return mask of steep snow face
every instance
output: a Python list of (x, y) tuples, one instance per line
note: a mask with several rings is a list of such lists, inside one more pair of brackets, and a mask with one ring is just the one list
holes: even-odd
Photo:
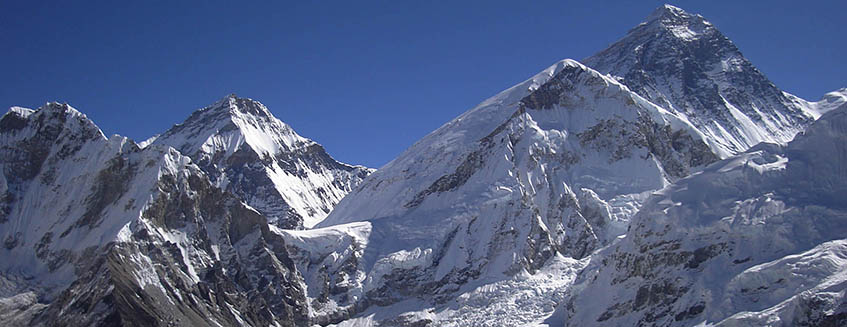
[(23, 325), (63, 325), (72, 326), (113, 325), (129, 322), (147, 325), (158, 325), (173, 322), (189, 325), (308, 325), (303, 286), (287, 254), (282, 238), (270, 232), (265, 218), (230, 194), (215, 188), (201, 170), (171, 147), (153, 146), (141, 150), (130, 140), (117, 136), (107, 139), (91, 121), (68, 105), (51, 103), (36, 111), (14, 108), (0, 119), (0, 192), (2, 196), (0, 266), (2, 285), (0, 312), (15, 307), (15, 315), (5, 322)]
[(291, 127), (274, 117), (265, 106), (256, 101), (231, 95), (216, 103), (193, 113), (186, 121), (144, 143), (169, 145), (192, 158), (209, 176), (214, 184), (239, 196), (247, 203), (269, 218), (272, 223), (282, 228), (294, 228), (311, 227), (323, 220), (332, 208), (372, 170), (364, 167), (347, 165), (332, 159), (320, 145), (295, 133)]
[(713, 141), (713, 150), (723, 157), (744, 151), (760, 142), (785, 143), (817, 117), (819, 112), (814, 105), (781, 91), (750, 63), (732, 42), (701, 16), (693, 15), (673, 6), (666, 5), (659, 8), (643, 23), (635, 27), (623, 38), (604, 50), (584, 60), (585, 64), (605, 74), (610, 74), (633, 91), (654, 103), (689, 121), (703, 134)]
[(626, 238), (592, 257), (592, 263), (582, 274), (580, 283), (571, 290), (572, 298), (563, 308), (567, 317), (566, 326), (605, 325), (689, 326), (701, 323), (730, 326), (753, 326), (844, 325), (847, 321), (847, 306), (844, 296), (847, 291), (847, 203), (842, 196), (847, 189), (847, 105), (824, 115), (807, 130), (786, 146), (763, 144), (744, 153), (709, 166), (703, 171), (680, 181), (651, 197), (634, 218)]
[(400, 156), (370, 176), (340, 203), (320, 227), (365, 220), (370, 224), (369, 240), (356, 267), (368, 277), (361, 282), (364, 296), (370, 304), (389, 304), (414, 296), (426, 295), (438, 302), (447, 299), (468, 281), (484, 278), (500, 278), (524, 272), (535, 273), (550, 258), (557, 255), (580, 259), (624, 231), (629, 217), (647, 194), (717, 159), (703, 139), (691, 125), (629, 91), (626, 87), (573, 60), (563, 60), (526, 81), (486, 101), (425, 137)]

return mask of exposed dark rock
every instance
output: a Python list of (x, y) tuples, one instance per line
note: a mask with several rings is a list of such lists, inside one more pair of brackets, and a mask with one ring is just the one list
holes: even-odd
[(22, 129), (27, 126), (28, 120), (15, 112), (10, 111), (0, 119), (0, 134), (9, 133), (18, 130)]

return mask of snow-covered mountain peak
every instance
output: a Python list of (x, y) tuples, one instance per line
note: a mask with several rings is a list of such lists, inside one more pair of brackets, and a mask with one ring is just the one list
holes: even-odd
[(50, 111), (65, 112), (69, 114), (76, 115), (85, 115), (66, 103), (52, 102), (48, 102), (43, 106), (39, 108), (39, 110)]
[(682, 40), (689, 41), (694, 40), (704, 35), (706, 35), (713, 30), (713, 26), (700, 15), (690, 14), (680, 8), (666, 4), (659, 7), (647, 18), (646, 22), (639, 25), (636, 29), (641, 28), (654, 29), (660, 27), (672, 33), (672, 35)]
[(233, 93), (228, 95), (205, 109), (214, 111), (217, 110), (229, 111), (233, 115), (253, 115), (268, 118), (272, 118), (273, 116), (266, 106), (259, 102), (259, 101), (248, 98), (242, 98)]
[[(300, 283), (280, 238), (269, 233), (267, 220), (230, 193), (215, 187), (199, 167), (172, 147), (157, 144), (141, 149), (127, 138), (115, 135), (107, 140), (94, 123), (67, 104), (50, 103), (35, 111), (14, 108), (0, 120), (0, 255), (0, 308), (3, 325), (60, 325), (77, 326), (116, 325), (141, 321), (154, 325), (156, 321), (178, 321), (182, 325), (264, 325), (308, 325)], [(30, 323), (27, 316), (7, 321), (8, 296), (23, 296), (37, 295), (37, 302), (30, 301), (40, 323)], [(247, 307), (249, 293), (249, 303), (259, 302), (255, 309)]]
[(678, 7), (669, 4), (665, 4), (658, 7), (647, 17), (647, 21), (650, 21), (658, 19), (662, 19), (667, 17), (674, 18), (689, 16), (689, 14), (682, 9)]
[(461, 116), (471, 115), (474, 112), (495, 106), (502, 106), (516, 103), (549, 81), (562, 70), (568, 67), (582, 67), (583, 65), (577, 61), (572, 59), (565, 59), (555, 63), (532, 77), (485, 100), (475, 107)]
[[(49, 120), (54, 120), (58, 123), (65, 124), (69, 123), (87, 130), (95, 130), (100, 131), (100, 128), (84, 114), (66, 103), (50, 102), (31, 113), (38, 122), (43, 122)], [(101, 133), (105, 139), (105, 134)]]
[(190, 155), (199, 152), (211, 155), (221, 152), (234, 153), (244, 146), (248, 146), (251, 150), (263, 157), (272, 157), (278, 153), (308, 146), (313, 142), (298, 135), (289, 126), (273, 116), (267, 108), (259, 102), (248, 98), (240, 98), (232, 94), (207, 107), (198, 110), (191, 114), (183, 123), (176, 125), (157, 138), (168, 139), (170, 144), (182, 152)]
[(34, 113), (35, 111), (31, 109), (20, 107), (11, 107), (8, 112), (3, 115), (0, 119), (0, 133), (10, 130), (18, 129), (22, 128), (26, 126), (28, 117)]
[(723, 157), (744, 151), (759, 142), (786, 143), (819, 115), (810, 103), (781, 91), (748, 61), (731, 41), (701, 16), (689, 14), (676, 7), (664, 6), (652, 14), (645, 23), (640, 24), (607, 48), (584, 60), (586, 65), (611, 76), (639, 95), (690, 122), (716, 145), (712, 149)]
[(339, 163), (331, 157), (320, 144), (299, 135), (288, 125), (273, 116), (266, 106), (257, 101), (231, 94), (209, 106), (194, 112), (184, 121), (147, 143), (169, 145), (190, 157), (207, 173), (214, 184), (232, 192), (266, 216), (273, 223), (282, 228), (310, 227), (322, 220), (335, 204), (363, 178), (370, 173), (371, 169)]
[[(411, 209), (422, 211), (418, 206), (437, 208), (465, 206), (456, 202), (466, 195), (439, 200), (438, 204), (426, 205), (426, 198), (438, 198), (440, 193), (452, 193), (467, 187), (477, 171), (485, 168), (487, 156), (497, 163), (503, 155), (507, 161), (521, 160), (519, 154), (526, 150), (532, 158), (548, 151), (552, 161), (560, 161), (556, 169), (561, 169), (563, 182), (577, 191), (584, 187), (600, 195), (603, 200), (660, 188), (669, 181), (686, 175), (690, 168), (707, 163), (717, 158), (705, 145), (708, 141), (690, 123), (647, 101), (613, 79), (571, 59), (566, 59), (552, 65), (525, 81), (492, 97), (423, 138), (394, 160), (373, 174), (358, 192), (344, 200), (321, 226), (327, 226), (354, 221), (388, 218), (393, 220), (406, 215), (417, 217)], [(642, 157), (657, 161), (648, 163), (638, 160), (636, 171), (628, 172), (631, 167), (609, 168), (629, 161), (635, 148), (653, 153)], [(673, 153), (682, 149), (669, 149), (658, 140), (665, 137), (679, 138), (680, 145), (692, 146), (680, 157)], [(489, 180), (465, 192), (469, 194), (485, 193)], [(498, 171), (483, 174), (506, 174), (511, 179), (520, 176), (515, 172)], [(508, 134), (508, 146), (494, 141)], [(616, 213), (624, 220), (629, 209)], [(492, 170), (505, 168), (492, 163)], [(437, 220), (436, 216), (429, 216), (427, 220)], [(528, 181), (508, 181), (522, 184)], [(433, 223), (444, 228), (449, 225)], [(437, 227), (431, 231), (438, 235)]]
[(27, 108), (15, 106), (12, 106), (7, 113), (7, 114), (11, 114), (16, 115), (23, 118), (27, 118), (30, 115), (35, 112), (35, 110)]
[(78, 150), (85, 143), (92, 140), (105, 141), (107, 138), (97, 125), (86, 116), (69, 105), (55, 102), (50, 102), (36, 110), (19, 107), (13, 107), (0, 118), (0, 138), (9, 142), (16, 140), (21, 140), (38, 135), (38, 142), (42, 147), (51, 146), (53, 142), (65, 144), (65, 152)]
[[(550, 109), (569, 109), (570, 117), (545, 116), (538, 122), (548, 128), (548, 123), (557, 124), (562, 123), (568, 126), (557, 126), (568, 129), (580, 129), (594, 123), (594, 118), (622, 108), (616, 105), (600, 106), (606, 111), (598, 114), (596, 105), (587, 106), (586, 94), (597, 93), (597, 96), (610, 96), (625, 102), (636, 102), (657, 114), (664, 113), (665, 110), (652, 104), (629, 91), (627, 87), (611, 77), (603, 74), (573, 59), (563, 59), (551, 65), (530, 78), (487, 99), (475, 107), (437, 129), (416, 143), (400, 156), (375, 173), (379, 175), (388, 174), (391, 166), (412, 164), (425, 158), (412, 155), (428, 156), (425, 148), (442, 147), (449, 149), (460, 144), (471, 144), (479, 141), (502, 125), (519, 115), (527, 109), (533, 110), (554, 112), (559, 111)], [(667, 122), (681, 122), (677, 119), (668, 117)], [(435, 143), (436, 138), (445, 138)]]
[[(344, 296), (322, 302), (357, 306), (344, 298), (359, 298), (363, 291), (370, 303), (392, 303), (410, 295), (449, 298), (454, 291), (473, 280), (535, 273), (552, 258), (582, 259), (626, 230), (626, 223), (647, 194), (717, 159), (703, 138), (689, 123), (644, 99), (613, 79), (573, 60), (561, 60), (523, 82), (487, 100), (434, 131), (373, 174), (341, 202), (320, 226), (337, 233), (347, 223), (368, 222), (370, 240), (361, 255), (335, 262), (304, 262), (304, 270), (314, 271), (339, 269), (338, 264), (353, 265), (357, 273), (331, 283), (344, 283)], [(335, 258), (356, 249), (344, 246)], [(349, 279), (361, 276), (351, 289)], [(324, 290), (331, 292), (337, 287), (331, 284)]]

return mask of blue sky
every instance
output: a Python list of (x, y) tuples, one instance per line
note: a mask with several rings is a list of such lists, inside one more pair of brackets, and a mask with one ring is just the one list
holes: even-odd
[[(333, 156), (342, 161), (379, 168), (426, 134), (490, 96), (529, 77), (564, 57), (580, 60), (600, 50), (621, 37), (663, 2), (659, 1), (309, 1), (305, 2), (187, 1), (11, 1), (0, 1), (0, 106), (37, 107), (48, 101), (68, 102), (92, 118), (108, 134), (118, 133), (140, 141), (182, 121), (193, 111), (232, 93), (262, 101), (277, 117), (293, 126), (300, 134), (322, 143)], [(776, 85), (805, 99), (816, 100), (825, 93), (847, 85), (845, 1), (671, 1), (689, 12), (702, 14), (728, 36)]]

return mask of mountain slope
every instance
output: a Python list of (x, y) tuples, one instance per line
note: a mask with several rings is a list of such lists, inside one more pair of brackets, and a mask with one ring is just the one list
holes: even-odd
[(1, 291), (0, 312), (27, 312), (5, 322), (12, 325), (81, 326), (104, 325), (187, 325), (204, 326), (227, 325), (308, 325), (303, 286), (281, 238), (270, 232), (266, 219), (232, 195), (215, 188), (201, 170), (172, 148), (156, 146), (140, 149), (130, 140), (117, 136), (107, 139), (89, 119), (68, 105), (51, 103), (35, 111), (15, 107), (0, 119), (0, 192), (3, 196), (0, 236), (3, 240), (0, 256)]
[[(618, 83), (573, 60), (563, 60), (530, 79), (490, 99), (431, 133), (371, 176), (341, 202), (320, 227), (366, 220), (367, 240), (357, 255), (350, 257), (353, 274), (343, 280), (345, 293), (371, 304), (387, 305), (412, 297), (430, 298), (436, 304), (449, 299), (466, 284), (477, 279), (496, 280), (523, 273), (535, 273), (553, 257), (581, 259), (625, 230), (628, 217), (636, 210), (644, 196), (718, 158), (691, 125), (641, 98)], [(316, 264), (330, 272), (338, 270), (334, 263), (304, 262), (298, 268)], [(356, 249), (346, 246), (333, 253), (352, 253)], [(332, 290), (335, 285), (329, 283), (322, 286)], [(351, 303), (347, 309), (363, 306)]]
[(841, 196), (847, 191), (847, 90), (833, 92), (812, 103), (776, 89), (709, 22), (671, 6), (663, 6), (621, 40), (583, 64), (566, 59), (489, 99), (423, 138), (379, 171), (338, 163), (315, 142), (301, 137), (254, 100), (228, 96), (140, 146), (120, 136), (106, 137), (89, 119), (69, 106), (52, 103), (36, 111), (15, 107), (0, 119), (0, 319), (5, 325), (71, 325), (311, 326), (339, 323), (344, 326), (485, 326), (541, 324), (592, 325), (844, 325), (847, 321), (844, 299), (847, 262), (847, 206)]
[(645, 22), (635, 27), (623, 38), (607, 48), (584, 60), (585, 64), (603, 73), (615, 76), (620, 82), (648, 100), (689, 121), (702, 133), (715, 142), (713, 150), (723, 157), (744, 151), (760, 142), (783, 143), (791, 140), (795, 134), (801, 131), (819, 115), (814, 105), (781, 91), (750, 63), (732, 42), (701, 16), (690, 14), (676, 7), (664, 5), (651, 14)]
[(847, 105), (826, 114), (786, 146), (763, 144), (742, 154), (711, 165), (702, 172), (682, 180), (650, 198), (633, 220), (629, 233), (621, 242), (595, 255), (589, 268), (581, 275), (582, 284), (571, 290), (572, 298), (565, 307), (568, 326), (601, 325), (689, 326), (703, 322), (726, 326), (831, 326), (847, 324), (847, 304), (844, 296), (847, 291), (847, 203), (842, 196), (847, 189)]
[(332, 208), (372, 170), (364, 167), (346, 165), (331, 158), (321, 146), (313, 141), (299, 136), (291, 127), (274, 117), (265, 106), (256, 101), (231, 95), (210, 106), (196, 111), (182, 123), (173, 127), (153, 140), (152, 144), (172, 146), (189, 157), (208, 174), (214, 184), (235, 194), (268, 218), (274, 224), (282, 228), (294, 228), (311, 227), (323, 220)]

